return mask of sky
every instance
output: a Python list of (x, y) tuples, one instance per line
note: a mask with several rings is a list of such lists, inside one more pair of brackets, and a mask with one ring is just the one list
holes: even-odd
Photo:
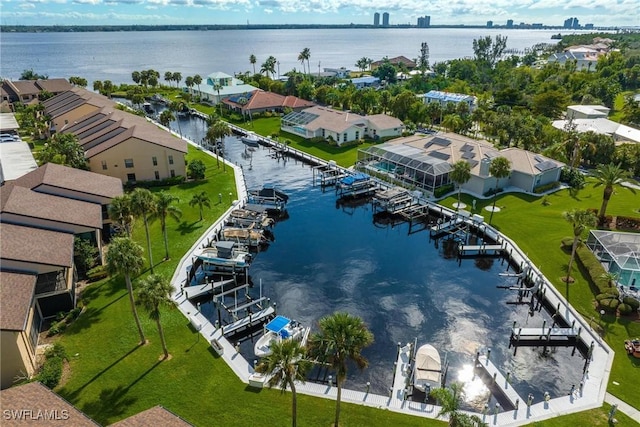
[(494, 0), (490, 1), (474, 0), (348, 0), (0, 0), (0, 23), (4, 25), (112, 25), (209, 24), (373, 24), (373, 14), (388, 12), (390, 16), (390, 25), (415, 24), (419, 16), (430, 15), (432, 25), (484, 25), (491, 19), (495, 25), (504, 25), (508, 19), (513, 19), (514, 23), (541, 23), (545, 25), (561, 25), (568, 17), (578, 17), (580, 24), (592, 23), (596, 26), (640, 27), (640, 0)]

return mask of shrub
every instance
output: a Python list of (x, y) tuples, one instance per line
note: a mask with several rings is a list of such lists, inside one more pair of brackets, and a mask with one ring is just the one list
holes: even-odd
[(638, 310), (640, 307), (640, 301), (639, 301), (635, 298), (628, 296), (623, 298), (623, 303), (629, 305), (632, 309), (634, 311)]
[(45, 352), (46, 359), (36, 379), (51, 389), (55, 388), (59, 383), (62, 376), (63, 364), (64, 359), (66, 359), (66, 351), (62, 345), (57, 343)]
[(502, 187), (497, 189), (493, 188), (487, 191), (483, 194), (486, 197), (491, 196), (495, 194), (497, 194), (503, 191)]
[(617, 297), (619, 293), (618, 289), (614, 286), (610, 286), (610, 282), (606, 277), (606, 272), (596, 257), (585, 245), (580, 245), (576, 250), (576, 259), (581, 266), (587, 271), (587, 279), (591, 283), (598, 289), (597, 293), (608, 293)]
[(611, 312), (615, 312), (619, 304), (619, 300), (616, 298), (606, 298), (608, 299), (604, 299), (599, 302), (599, 306), (606, 311)]
[(560, 183), (556, 181), (557, 182), (554, 182), (538, 186), (534, 188), (534, 193), (541, 194), (539, 193), (544, 193), (551, 190), (558, 188), (560, 185)]
[(579, 170), (572, 168), (566, 167), (562, 169), (560, 177), (560, 181), (565, 183), (569, 185), (572, 189), (580, 189), (584, 188), (585, 178), (583, 174)]
[(100, 265), (90, 269), (87, 273), (87, 277), (90, 281), (94, 281), (102, 279), (108, 276), (108, 272), (105, 265)]
[(623, 303), (622, 303), (618, 305), (618, 311), (620, 314), (621, 315), (628, 315), (632, 313), (633, 311), (632, 307), (630, 305)]
[(450, 183), (437, 188), (434, 190), (434, 197), (438, 198), (444, 196), (444, 195), (449, 193), (455, 189), (455, 185), (452, 183)]
[(53, 336), (64, 331), (66, 329), (67, 323), (63, 320), (59, 320), (61, 321), (56, 321), (52, 322), (50, 326), (48, 331), (47, 336)]
[(596, 300), (599, 302), (605, 299), (608, 299), (617, 298), (617, 296), (610, 293), (601, 293), (603, 294), (599, 294), (596, 296)]
[(188, 163), (188, 171), (191, 178), (195, 180), (200, 180), (205, 178), (206, 167), (203, 161), (199, 159), (195, 159)]
[(67, 323), (71, 323), (74, 320), (78, 318), (82, 310), (82, 308), (81, 307), (77, 307), (73, 309), (66, 315), (65, 320)]
[(181, 175), (176, 176), (160, 180), (136, 181), (135, 184), (129, 182), (125, 184), (125, 190), (131, 190), (135, 188), (149, 188), (156, 187), (169, 186), (181, 184), (185, 182), (185, 177)]

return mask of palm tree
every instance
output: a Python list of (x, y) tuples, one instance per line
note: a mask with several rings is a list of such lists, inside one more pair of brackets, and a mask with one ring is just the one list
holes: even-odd
[(209, 208), (210, 208), (210, 201), (206, 191), (201, 192), (193, 195), (193, 196), (189, 203), (190, 206), (199, 206), (200, 222), (203, 218), (203, 206)]
[(298, 56), (298, 60), (302, 63), (303, 67), (303, 73), (305, 73), (305, 60), (307, 63), (307, 67), (308, 71), (307, 71), (310, 75), (310, 67), (309, 63), (310, 55), (310, 49), (308, 48), (304, 48), (300, 53)]
[(269, 56), (266, 61), (262, 64), (261, 69), (261, 73), (265, 73), (269, 78), (275, 74), (275, 67), (277, 63), (277, 59), (273, 56)]
[[(169, 110), (173, 112), (182, 112), (185, 106), (184, 102), (180, 101), (174, 101), (169, 104)], [(177, 121), (180, 135), (182, 136), (181, 127), (179, 116)]]
[(162, 111), (158, 119), (160, 123), (161, 124), (166, 127), (169, 128), (170, 124), (170, 122), (176, 119), (175, 114), (174, 116), (173, 112), (169, 109)]
[(187, 76), (185, 80), (185, 84), (188, 89), (189, 89), (189, 93), (191, 93), (191, 90), (194, 85), (193, 77), (191, 76)]
[(114, 221), (124, 229), (127, 237), (131, 237), (131, 232), (134, 220), (134, 216), (131, 205), (131, 199), (128, 193), (121, 196), (117, 196), (112, 199), (110, 204), (108, 207), (108, 215), (111, 220)]
[(570, 283), (571, 277), (570, 278), (572, 266), (574, 261), (576, 250), (581, 236), (588, 227), (594, 227), (597, 223), (597, 217), (591, 212), (587, 210), (581, 210), (575, 209), (568, 212), (564, 212), (563, 215), (564, 219), (572, 224), (574, 240), (573, 241), (571, 255), (568, 267), (567, 275), (565, 279), (565, 283)]
[(140, 344), (144, 344), (146, 341), (137, 312), (136, 308), (131, 279), (131, 274), (137, 274), (142, 269), (144, 262), (142, 247), (128, 237), (116, 237), (110, 242), (106, 255), (106, 260), (107, 270), (112, 274), (121, 274), (124, 276), (133, 314), (140, 337)]
[(172, 75), (172, 80), (176, 82), (176, 88), (178, 88), (180, 83), (182, 79), (182, 74), (179, 72), (174, 72)]
[(222, 117), (222, 105), (220, 95), (220, 91), (222, 88), (223, 87), (219, 84), (217, 83), (215, 84), (214, 84), (213, 88), (217, 93), (217, 103), (219, 104), (220, 110), (220, 117)]
[(303, 66), (303, 74), (306, 74), (306, 66), (305, 62), (306, 58), (303, 56), (303, 52), (302, 52), (297, 56), (298, 61), (300, 61)]
[(469, 163), (465, 160), (459, 160), (453, 164), (452, 169), (449, 174), (449, 178), (457, 185), (458, 189), (457, 205), (457, 209), (460, 209), (460, 204), (461, 186), (470, 180), (471, 176), (471, 167)]
[(249, 61), (253, 68), (253, 73), (255, 76), (256, 72), (255, 69), (255, 65), (257, 61), (257, 59), (255, 55), (253, 54), (251, 54), (249, 58)]
[(369, 331), (361, 318), (342, 312), (338, 312), (321, 318), (319, 322), (320, 332), (313, 335), (310, 341), (310, 346), (312, 354), (321, 361), (329, 364), (336, 372), (337, 395), (334, 426), (339, 426), (340, 406), (342, 386), (346, 378), (348, 361), (353, 361), (361, 370), (368, 366), (368, 361), (360, 354), (363, 349), (373, 343), (373, 334)]
[(170, 71), (166, 71), (164, 74), (164, 80), (168, 82), (171, 82), (173, 79), (173, 73)]
[(490, 175), (496, 178), (496, 184), (494, 190), (493, 207), (490, 216), (489, 224), (491, 224), (492, 219), (495, 208), (499, 183), (500, 179), (508, 177), (511, 171), (511, 165), (509, 160), (504, 157), (500, 156), (494, 158), (491, 162), (489, 168)]
[[(205, 138), (211, 145), (215, 146), (216, 157), (218, 164), (219, 169), (218, 146), (218, 141), (222, 142), (223, 138), (232, 134), (231, 128), (229, 126), (225, 121), (221, 120), (217, 120), (211, 125), (210, 125), (205, 136)], [(224, 161), (223, 166), (224, 168)]]
[(277, 385), (281, 388), (282, 392), (286, 391), (287, 386), (291, 389), (292, 395), (292, 427), (297, 426), (297, 397), (295, 381), (305, 382), (306, 375), (312, 366), (311, 362), (306, 357), (306, 350), (298, 340), (288, 339), (271, 343), (271, 354), (263, 358), (260, 363), (256, 368), (256, 371), (270, 376), (268, 383), (270, 387)]
[(134, 215), (143, 219), (145, 229), (151, 274), (153, 274), (153, 262), (150, 235), (148, 225), (148, 218), (155, 213), (156, 206), (153, 194), (148, 189), (140, 188), (136, 188), (131, 194), (131, 209)]
[(613, 186), (619, 184), (629, 177), (629, 173), (625, 170), (621, 169), (621, 165), (608, 164), (599, 166), (594, 173), (594, 176), (598, 182), (594, 186), (604, 186), (603, 197), (602, 203), (598, 215), (600, 222), (604, 223), (607, 207), (610, 199), (613, 193)]
[(170, 296), (173, 288), (169, 280), (163, 276), (158, 274), (152, 274), (142, 281), (137, 292), (138, 301), (148, 313), (151, 320), (155, 321), (158, 329), (165, 360), (169, 358), (169, 355), (161, 322), (160, 307), (163, 305), (172, 306), (173, 302)]
[(444, 117), (444, 119), (441, 124), (448, 130), (452, 132), (457, 132), (463, 126), (464, 122), (460, 115), (456, 114), (449, 114)]
[(200, 98), (201, 94), (200, 89), (200, 85), (202, 82), (202, 77), (198, 74), (197, 74), (193, 76), (193, 82), (198, 88), (198, 99)]
[(449, 420), (448, 425), (451, 427), (482, 426), (486, 425), (478, 416), (470, 416), (464, 413), (460, 412), (460, 408), (464, 395), (462, 383), (454, 383), (448, 388), (436, 388), (430, 391), (430, 395), (436, 399), (441, 409), (437, 416), (447, 416)]
[(152, 215), (160, 220), (161, 228), (163, 234), (165, 249), (165, 260), (169, 260), (169, 250), (166, 223), (167, 217), (173, 218), (175, 221), (179, 221), (182, 214), (180, 209), (172, 205), (173, 202), (177, 202), (179, 198), (164, 191), (161, 191), (155, 195), (155, 213)]

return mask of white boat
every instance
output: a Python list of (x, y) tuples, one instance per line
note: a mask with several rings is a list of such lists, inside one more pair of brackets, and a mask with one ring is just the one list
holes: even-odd
[(246, 132), (248, 133), (240, 138), (242, 142), (246, 145), (250, 147), (258, 147), (259, 145), (259, 139), (258, 135), (252, 132)]
[(289, 339), (299, 340), (303, 346), (306, 344), (310, 331), (310, 327), (304, 327), (298, 323), (291, 320), (283, 316), (277, 316), (265, 325), (263, 334), (254, 345), (254, 352), (257, 357), (264, 357), (271, 354), (271, 346), (272, 342), (277, 342)]
[(227, 241), (218, 241), (214, 246), (204, 248), (196, 253), (197, 257), (203, 261), (203, 270), (209, 272), (227, 270), (233, 271), (248, 268), (251, 262), (252, 257), (247, 248), (235, 242)]
[(414, 387), (422, 392), (429, 393), (430, 389), (441, 387), (442, 371), (442, 365), (440, 356), (438, 350), (430, 344), (425, 344), (418, 349), (415, 355), (413, 376), (414, 378)]

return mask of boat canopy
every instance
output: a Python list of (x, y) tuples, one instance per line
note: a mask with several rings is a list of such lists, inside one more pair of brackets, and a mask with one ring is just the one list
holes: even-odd
[(265, 327), (266, 330), (276, 333), (280, 333), (291, 321), (291, 320), (283, 316), (276, 316), (275, 318), (268, 323)]
[(439, 383), (441, 374), (441, 360), (438, 351), (431, 345), (427, 344), (420, 347), (416, 353), (415, 360), (415, 381), (419, 380)]
[(362, 173), (356, 173), (356, 174), (348, 176), (342, 179), (341, 182), (342, 183), (346, 185), (350, 185), (354, 184), (358, 182), (366, 181), (370, 179), (369, 175)]

